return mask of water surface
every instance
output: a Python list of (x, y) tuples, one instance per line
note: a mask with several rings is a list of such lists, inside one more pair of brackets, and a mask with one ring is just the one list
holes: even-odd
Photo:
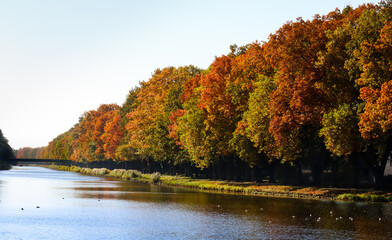
[(106, 178), (86, 176), (75, 173), (58, 171), (39, 167), (15, 167), (9, 171), (0, 171), (0, 239), (177, 239), (392, 239), (392, 205), (383, 203), (354, 203), (278, 198), (210, 193), (178, 188), (173, 188)]

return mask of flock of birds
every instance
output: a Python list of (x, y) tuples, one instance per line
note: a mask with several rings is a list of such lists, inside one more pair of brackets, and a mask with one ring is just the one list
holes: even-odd
[[(309, 221), (312, 217), (312, 214), (309, 214), (309, 217), (307, 217), (306, 216), (305, 221)], [(336, 217), (335, 219), (336, 221), (343, 220), (343, 218), (341, 215), (340, 217)], [(321, 217), (317, 217), (319, 218), (316, 218), (316, 222), (321, 222)], [(352, 221), (355, 219), (352, 217), (348, 217), (349, 220)], [(330, 216), (333, 217), (333, 211), (330, 211)], [(294, 219), (297, 217), (294, 215), (293, 214), (292, 219)], [(379, 219), (378, 217), (378, 221), (382, 221), (382, 220), (381, 216)], [(260, 207), (260, 211), (262, 211), (265, 209), (261, 208)], [(220, 206), (221, 205), (217, 205), (218, 209)], [(272, 223), (271, 219), (269, 222), (270, 223)], [(248, 210), (245, 210), (245, 212), (248, 212)]]
[[(305, 221), (309, 221), (312, 217), (312, 214), (309, 214), (309, 217), (307, 217), (306, 216)], [(341, 215), (340, 217), (336, 217), (335, 219), (336, 221), (343, 220), (343, 218)], [(316, 222), (320, 222), (321, 221), (321, 217), (318, 217), (316, 220)], [(352, 217), (348, 217), (349, 220), (352, 221), (355, 219)], [(333, 217), (333, 211), (330, 211), (330, 216)], [(292, 219), (294, 219), (297, 217), (294, 215), (293, 214)], [(265, 209), (261, 208), (260, 207), (260, 211), (262, 211)], [(379, 221), (382, 221), (382, 218), (378, 218)], [(36, 206), (36, 208), (40, 208), (40, 206)], [(221, 205), (217, 205), (218, 209), (220, 206)], [(272, 223), (271, 219), (269, 222), (270, 223)], [(24, 208), (21, 208), (21, 210), (24, 210)], [(248, 212), (248, 210), (245, 210), (245, 212)], [(100, 199), (97, 200), (100, 201)], [(62, 199), (64, 199), (63, 197)]]
[[(305, 221), (309, 221), (312, 216), (312, 214), (309, 214), (309, 217), (307, 217), (306, 216)], [(343, 220), (343, 218), (341, 215), (340, 217), (336, 217), (335, 219), (336, 221)], [(318, 217), (316, 220), (316, 222), (321, 222), (321, 217)], [(352, 217), (348, 217), (349, 220), (352, 221), (355, 219)], [(330, 211), (330, 216), (333, 217), (333, 211)], [(294, 219), (297, 217), (294, 215), (291, 217)], [(379, 221), (382, 221), (382, 218), (378, 218)], [(260, 210), (263, 210), (261, 207)], [(273, 221), (269, 221), (270, 223)]]

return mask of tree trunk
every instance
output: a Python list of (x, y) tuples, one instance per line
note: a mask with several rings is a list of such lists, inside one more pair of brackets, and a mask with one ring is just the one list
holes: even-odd
[(371, 165), (371, 169), (374, 175), (375, 181), (375, 187), (376, 189), (380, 189), (384, 188), (384, 173), (386, 165), (391, 156), (392, 152), (392, 137), (390, 137), (387, 141), (386, 145), (385, 150), (383, 153), (379, 162), (374, 163), (374, 160), (370, 158), (367, 160), (374, 164)]
[(300, 186), (304, 185), (303, 184), (303, 179), (302, 168), (301, 164), (299, 160), (296, 161), (297, 169), (297, 184)]
[(358, 188), (359, 186), (359, 159), (356, 157), (354, 157), (353, 162), (353, 186), (354, 188)]
[(310, 182), (311, 186), (319, 186), (321, 182), (322, 168), (323, 167), (317, 164), (322, 164), (320, 163), (315, 163), (315, 160), (312, 160), (312, 164), (311, 171), (312, 181)]
[(276, 164), (273, 160), (269, 165), (268, 171), (269, 173), (269, 183), (275, 183), (276, 181), (275, 177), (276, 169)]
[(235, 159), (235, 166), (236, 164), (235, 171), (235, 181), (239, 181), (241, 180), (241, 176), (242, 168), (240, 160), (239, 162), (238, 159)]
[(375, 189), (380, 189), (384, 188), (384, 173), (385, 167), (381, 166), (374, 166), (372, 170), (373, 170), (373, 172), (375, 180)]
[(336, 181), (338, 169), (338, 165), (337, 160), (332, 160), (331, 163), (331, 185), (329, 186), (334, 187), (336, 187), (337, 184)]
[(388, 148), (386, 149), (390, 152), (384, 154), (383, 158), (381, 160), (380, 164), (373, 165), (372, 170), (374, 175), (375, 181), (375, 187), (376, 189), (380, 189), (384, 188), (384, 174), (385, 168), (391, 153), (389, 149)]
[(286, 162), (283, 167), (284, 176), (284, 180), (283, 184), (286, 185), (288, 185), (288, 181), (289, 173), (290, 173), (289, 166), (287, 166)]

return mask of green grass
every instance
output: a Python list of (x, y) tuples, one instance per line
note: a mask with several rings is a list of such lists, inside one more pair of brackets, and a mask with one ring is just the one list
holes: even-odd
[(347, 193), (349, 194), (341, 194), (337, 196), (338, 201), (339, 200), (346, 201), (357, 201), (376, 202), (391, 202), (392, 200), (392, 196), (383, 194), (375, 194), (367, 193), (357, 194), (353, 194)]

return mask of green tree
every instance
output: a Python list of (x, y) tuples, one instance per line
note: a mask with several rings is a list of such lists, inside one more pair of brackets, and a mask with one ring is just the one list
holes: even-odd
[(12, 149), (8, 143), (8, 141), (4, 136), (1, 130), (0, 131), (0, 170), (6, 170), (10, 168), (10, 166), (8, 162), (11, 158), (14, 158), (14, 154)]

